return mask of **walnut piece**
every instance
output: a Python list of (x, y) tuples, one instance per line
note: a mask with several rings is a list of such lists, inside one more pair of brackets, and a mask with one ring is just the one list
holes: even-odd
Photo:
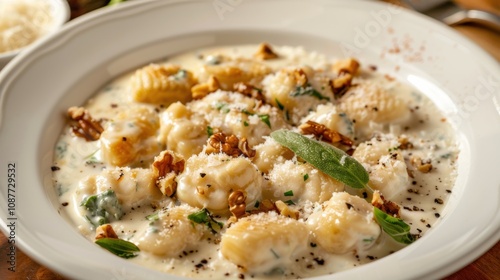
[(334, 144), (335, 143), (339, 143), (349, 147), (353, 145), (353, 141), (349, 138), (335, 131), (328, 128), (325, 125), (309, 120), (307, 122), (299, 126), (303, 134), (310, 134), (314, 135), (318, 139), (330, 143)]
[(99, 139), (101, 134), (104, 130), (102, 126), (99, 121), (92, 118), (89, 112), (82, 107), (70, 107), (67, 112), (70, 119), (70, 124), (72, 133), (76, 136), (83, 138), (87, 141), (95, 141)]
[(117, 234), (115, 232), (110, 224), (104, 224), (96, 228), (96, 231), (95, 240), (103, 238), (118, 238)]
[(254, 55), (254, 57), (259, 59), (266, 60), (278, 58), (278, 55), (272, 50), (271, 46), (266, 43), (261, 43), (258, 48), (257, 52)]
[(373, 194), (372, 200), (371, 204), (375, 207), (379, 208), (382, 211), (390, 215), (396, 217), (400, 217), (399, 213), (400, 207), (395, 203), (391, 201), (386, 200), (380, 193), (379, 191), (375, 191)]
[(222, 152), (233, 157), (237, 157), (243, 155), (247, 157), (251, 157), (255, 156), (256, 152), (250, 147), (246, 138), (237, 139), (239, 138), (233, 134), (228, 136), (221, 132), (212, 135), (207, 142), (207, 146), (205, 151), (207, 154), (218, 153)]
[(216, 91), (221, 88), (219, 82), (217, 78), (211, 75), (206, 83), (198, 84), (194, 86), (191, 88), (192, 96), (193, 99), (199, 99), (203, 98), (208, 95), (208, 94)]
[(429, 173), (432, 169), (433, 167), (429, 160), (428, 160), (424, 162), (421, 158), (417, 157), (412, 157), (411, 160), (411, 164), (416, 167), (416, 169), (423, 173)]
[(346, 73), (351, 74), (349, 75), (355, 76), (357, 73), (359, 69), (360, 65), (358, 61), (353, 58), (347, 58), (337, 61), (333, 66), (333, 71), (339, 75)]
[(347, 73), (343, 73), (336, 78), (329, 81), (329, 85), (335, 97), (338, 98), (342, 97), (352, 85), (352, 80), (353, 76), (351, 74)]
[(299, 212), (291, 209), (286, 203), (280, 200), (279, 200), (275, 202), (275, 205), (281, 215), (298, 220), (299, 218)]
[(171, 151), (165, 150), (167, 151), (162, 151), (159, 155), (155, 157), (153, 164), (151, 166), (156, 178), (156, 185), (164, 195), (171, 197), (176, 192), (177, 184), (175, 178), (178, 174), (184, 171), (185, 161), (181, 156)]
[(243, 217), (246, 215), (246, 196), (245, 192), (238, 190), (231, 192), (231, 193), (228, 198), (228, 203), (230, 212), (231, 212), (236, 219)]
[(244, 95), (255, 99), (264, 102), (265, 98), (262, 92), (262, 90), (250, 84), (241, 82), (239, 82), (235, 84), (234, 83), (233, 87), (235, 91), (240, 93)]
[(303, 69), (299, 68), (300, 69), (295, 69), (293, 72), (294, 77), (296, 81), (296, 85), (299, 87), (306, 87), (308, 83), (308, 79), (306, 74)]
[(398, 149), (404, 150), (409, 149), (411, 149), (415, 146), (407, 139), (409, 138), (404, 137), (400, 137), (398, 140), (399, 144)]

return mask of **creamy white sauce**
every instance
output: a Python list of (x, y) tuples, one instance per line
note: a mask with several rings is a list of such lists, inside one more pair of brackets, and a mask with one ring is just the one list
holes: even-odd
[[(411, 226), (411, 233), (423, 235), (437, 223), (444, 206), (452, 190), (455, 178), (455, 161), (458, 155), (455, 144), (454, 134), (449, 125), (432, 103), (415, 89), (388, 78), (364, 66), (359, 76), (355, 78), (354, 83), (374, 82), (404, 102), (409, 111), (409, 118), (395, 123), (380, 123), (368, 122), (364, 127), (356, 127), (352, 135), (357, 145), (370, 140), (374, 132), (398, 136), (404, 134), (414, 147), (410, 149), (397, 149), (406, 160), (409, 166), (411, 157), (417, 156), (432, 163), (432, 170), (427, 173), (413, 171), (405, 186), (400, 186), (403, 190), (392, 196), (390, 200), (401, 206), (401, 218)], [(288, 267), (277, 268), (266, 273), (243, 272), (234, 264), (225, 259), (219, 251), (220, 235), (205, 234), (198, 244), (188, 244), (177, 256), (167, 257), (158, 256), (143, 250), (139, 255), (129, 261), (172, 274), (202, 279), (239, 278), (273, 279), (292, 278), (303, 278), (334, 273), (352, 268), (383, 257), (404, 247), (383, 233), (377, 240), (367, 240), (375, 244), (366, 250), (341, 254), (331, 254), (313, 242), (309, 243), (306, 252), (296, 257)], [(82, 189), (81, 183), (87, 176), (101, 174), (103, 170), (114, 168), (103, 161), (99, 141), (88, 142), (72, 134), (66, 127), (56, 145), (54, 160), (54, 185), (62, 203), (61, 209), (69, 215), (80, 232), (90, 240), (94, 240), (94, 228), (85, 218), (86, 210), (80, 205), (84, 197), (95, 190)], [(131, 100), (128, 88), (131, 72), (110, 82), (84, 105), (95, 119), (112, 120), (138, 104)], [(111, 223), (119, 238), (140, 244), (140, 238), (150, 230), (150, 222), (145, 217), (159, 211), (147, 203), (134, 206), (119, 220)], [(255, 52), (256, 46), (241, 46), (199, 51), (173, 57), (159, 63), (177, 64), (201, 77), (200, 69), (209, 54), (220, 53), (235, 57), (242, 56), (250, 57)], [(315, 69), (327, 69), (332, 60), (320, 54), (306, 52), (300, 48), (284, 47), (275, 47), (275, 51), (280, 55), (279, 59), (263, 61), (273, 69), (278, 69), (288, 65), (307, 65)], [(297, 205), (303, 222), (316, 209), (320, 208), (318, 203), (306, 202)], [(168, 207), (180, 202), (165, 197), (158, 207)], [(352, 119), (342, 120), (346, 123), (338, 125), (346, 131), (353, 130)], [(141, 104), (159, 112), (166, 110), (164, 106)], [(224, 222), (228, 216), (224, 216), (217, 219)], [(374, 166), (363, 163), (368, 170)], [(311, 171), (307, 176), (313, 176), (317, 171)], [(257, 257), (263, 252), (255, 251)], [(147, 169), (150, 162), (144, 165)]]

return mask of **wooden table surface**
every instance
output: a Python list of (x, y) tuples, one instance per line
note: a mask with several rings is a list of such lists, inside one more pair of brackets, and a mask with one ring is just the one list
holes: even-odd
[[(40, 265), (31, 259), (20, 250), (17, 250), (16, 261), (17, 268), (15, 273), (8, 271), (7, 254), (9, 245), (5, 236), (0, 233), (0, 279), (36, 279), (43, 280), (64, 279), (63, 277)], [(445, 278), (447, 280), (461, 280), (465, 279), (469, 280), (500, 280), (500, 241), (492, 248), (477, 260), (455, 273)], [(469, 24), (453, 27), (483, 48), (500, 62), (500, 34), (481, 26)], [(484, 9), (500, 14), (500, 1), (496, 0), (456, 0), (465, 6)], [(394, 2), (398, 0), (392, 0), (388, 2)], [(83, 2), (81, 0), (72, 2)]]

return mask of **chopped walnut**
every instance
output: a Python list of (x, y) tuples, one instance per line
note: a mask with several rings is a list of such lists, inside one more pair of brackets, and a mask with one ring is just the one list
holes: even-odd
[(350, 74), (354, 76), (356, 75), (359, 69), (360, 65), (358, 61), (352, 58), (345, 58), (347, 59), (340, 60), (333, 64), (333, 71), (339, 75), (346, 73)]
[(308, 82), (308, 79), (306, 74), (303, 69), (298, 68), (300, 69), (294, 69), (293, 74), (294, 76), (296, 81), (296, 85), (300, 87), (304, 87), (307, 86)]
[(269, 45), (265, 43), (261, 43), (258, 48), (257, 52), (253, 56), (259, 59), (265, 60), (278, 58), (278, 56), (272, 49)]
[(325, 125), (309, 120), (307, 122), (299, 126), (299, 127), (304, 134), (310, 134), (314, 135), (318, 139), (326, 142), (333, 143), (339, 143), (350, 147), (353, 145), (353, 141), (347, 137), (337, 132), (327, 128)]
[(179, 155), (167, 150), (168, 151), (163, 151), (157, 156), (156, 156), (152, 165), (152, 168), (156, 178), (156, 185), (160, 190), (163, 194), (170, 197), (175, 193), (177, 186), (175, 179), (176, 176), (184, 170), (185, 162), (183, 158)]
[(411, 160), (411, 164), (417, 168), (417, 170), (418, 170), (423, 173), (427, 173), (431, 171), (433, 167), (429, 160), (425, 162), (420, 158), (418, 157), (412, 157)]
[(415, 146), (407, 139), (409, 138), (404, 137), (400, 137), (398, 140), (399, 144), (401, 144), (397, 147), (402, 150), (411, 149)]
[(236, 219), (243, 217), (246, 215), (246, 194), (242, 191), (237, 190), (232, 192), (231, 193), (228, 198), (228, 203), (230, 212), (233, 214)]
[(371, 202), (373, 206), (378, 208), (382, 211), (390, 215), (395, 217), (399, 217), (399, 213), (400, 207), (395, 203), (391, 201), (386, 200), (380, 193), (379, 191), (375, 191), (372, 198), (372, 202)]
[(255, 151), (250, 147), (246, 138), (237, 139), (239, 138), (237, 136), (233, 135), (226, 136), (224, 133), (220, 132), (212, 135), (207, 142), (207, 146), (205, 152), (208, 154), (221, 152), (231, 156), (236, 157), (243, 155), (247, 157), (251, 157), (255, 156)]
[(96, 228), (96, 232), (95, 239), (108, 238), (118, 238), (117, 234), (115, 232), (110, 224), (104, 224)]
[(195, 85), (191, 88), (192, 96), (193, 99), (200, 99), (206, 96), (210, 93), (214, 92), (221, 88), (219, 82), (217, 78), (213, 76), (210, 76), (207, 82), (205, 83)]
[(299, 216), (299, 212), (291, 209), (286, 203), (280, 200), (279, 200), (275, 202), (275, 205), (281, 215), (298, 220)]
[(79, 137), (86, 139), (86, 141), (95, 141), (99, 139), (101, 134), (104, 130), (99, 121), (92, 118), (89, 112), (82, 107), (70, 107), (67, 112), (70, 119), (71, 130), (73, 134)]
[(340, 75), (336, 78), (329, 81), (329, 85), (335, 97), (338, 98), (342, 97), (352, 85), (352, 80), (353, 76), (349, 73), (345, 73)]
[(264, 102), (265, 98), (261, 90), (254, 86), (246, 83), (240, 82), (239, 82), (233, 85), (234, 90), (244, 95), (255, 99)]

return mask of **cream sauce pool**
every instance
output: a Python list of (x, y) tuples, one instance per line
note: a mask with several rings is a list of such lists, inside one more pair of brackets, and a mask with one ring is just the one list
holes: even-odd
[[(140, 253), (128, 261), (171, 274), (204, 279), (263, 279), (304, 278), (335, 273), (377, 260), (404, 247), (375, 226), (372, 213), (359, 210), (360, 225), (352, 226), (342, 218), (351, 215), (341, 212), (339, 220), (346, 235), (334, 238), (347, 238), (338, 245), (318, 240), (324, 231), (328, 205), (335, 205), (334, 200), (358, 195), (367, 196), (366, 191), (357, 191), (335, 181), (296, 157), (291, 156), (268, 137), (270, 131), (280, 128), (296, 130), (308, 120), (312, 120), (353, 139), (353, 155), (370, 173), (370, 187), (379, 191), (387, 199), (399, 205), (399, 217), (410, 225), (412, 234), (421, 236), (437, 224), (453, 187), (458, 153), (452, 129), (432, 102), (413, 88), (377, 71), (376, 67), (362, 65), (343, 93), (335, 96), (329, 82), (346, 74), (338, 72), (333, 59), (298, 47), (272, 47), (278, 57), (271, 59), (253, 58), (259, 47), (253, 45), (207, 49), (180, 55), (155, 63), (159, 65), (179, 65), (183, 70), (166, 77), (171, 81), (180, 76), (179, 85), (167, 85), (165, 91), (207, 83), (210, 76), (218, 78), (219, 88), (194, 100), (171, 104), (143, 99), (138, 92), (148, 95), (147, 90), (155, 87), (154, 80), (140, 79), (141, 84), (135, 88), (131, 81), (143, 72), (131, 72), (114, 79), (83, 105), (93, 119), (100, 121), (105, 130), (99, 140), (89, 141), (75, 135), (69, 125), (65, 127), (55, 147), (53, 170), (54, 186), (60, 197), (61, 207), (81, 233), (94, 242), (96, 224), (91, 223), (92, 217), (81, 201), (109, 189), (116, 193), (123, 215), (118, 218), (109, 217), (108, 222), (119, 237), (140, 246)], [(234, 185), (247, 193), (245, 206), (248, 214), (266, 199), (273, 202), (289, 199), (287, 203), (291, 211), (298, 214), (298, 220), (290, 218), (290, 226), (308, 230), (304, 241), (296, 240), (302, 237), (291, 230), (283, 246), (279, 237), (265, 237), (247, 249), (236, 246), (246, 238), (243, 232), (238, 238), (237, 225), (242, 221), (255, 222), (258, 228), (261, 221), (240, 217), (237, 222), (227, 221), (233, 214), (225, 208), (218, 210), (210, 206), (211, 200), (227, 202), (227, 193), (234, 190), (221, 190), (222, 198), (211, 197), (203, 202), (195, 199), (203, 190), (189, 184), (200, 184), (206, 179), (222, 188), (225, 179), (238, 182)], [(150, 170), (155, 156), (166, 149), (172, 149), (185, 160), (185, 169), (174, 177), (177, 192), (171, 198), (155, 189), (158, 179)], [(242, 155), (236, 158), (222, 154), (206, 154), (208, 136), (217, 132), (248, 138), (257, 156), (247, 158)], [(204, 226), (189, 221), (191, 228), (181, 234), (165, 229), (167, 223), (180, 228), (186, 224), (186, 215), (172, 223), (173, 209), (182, 214), (196, 212), (205, 206), (224, 226), (220, 232), (214, 234)], [(255, 85), (254, 92), (263, 93), (265, 100), (261, 103), (241, 94), (228, 94), (233, 76), (243, 77), (245, 83)], [(123, 151), (105, 146), (117, 138), (135, 142), (128, 152), (134, 155), (135, 159), (123, 159)], [(265, 246), (271, 246), (277, 260), (258, 264), (269, 253)], [(297, 89), (302, 77), (309, 81), (300, 85), (313, 87), (315, 91), (290, 92)], [(230, 248), (224, 236), (229, 229), (235, 237), (236, 245)], [(275, 212), (252, 215), (267, 215), (281, 223), (284, 216)], [(326, 211), (317, 222), (308, 218), (320, 211)], [(146, 110), (147, 114), (133, 113), (136, 107)], [(185, 72), (192, 73), (194, 82), (190, 84)], [(230, 250), (249, 250), (232, 256)], [(369, 199), (360, 204), (359, 209), (371, 204)], [(111, 161), (117, 158), (122, 161), (118, 166)], [(212, 171), (221, 173), (197, 177)], [(160, 211), (160, 223), (153, 217)], [(241, 259), (242, 254), (251, 255), (250, 259)], [(286, 246), (297, 248), (292, 252), (287, 251)], [(343, 194), (332, 198), (332, 192)], [(255, 232), (251, 226), (246, 233)], [(275, 147), (281, 152), (271, 152)]]

